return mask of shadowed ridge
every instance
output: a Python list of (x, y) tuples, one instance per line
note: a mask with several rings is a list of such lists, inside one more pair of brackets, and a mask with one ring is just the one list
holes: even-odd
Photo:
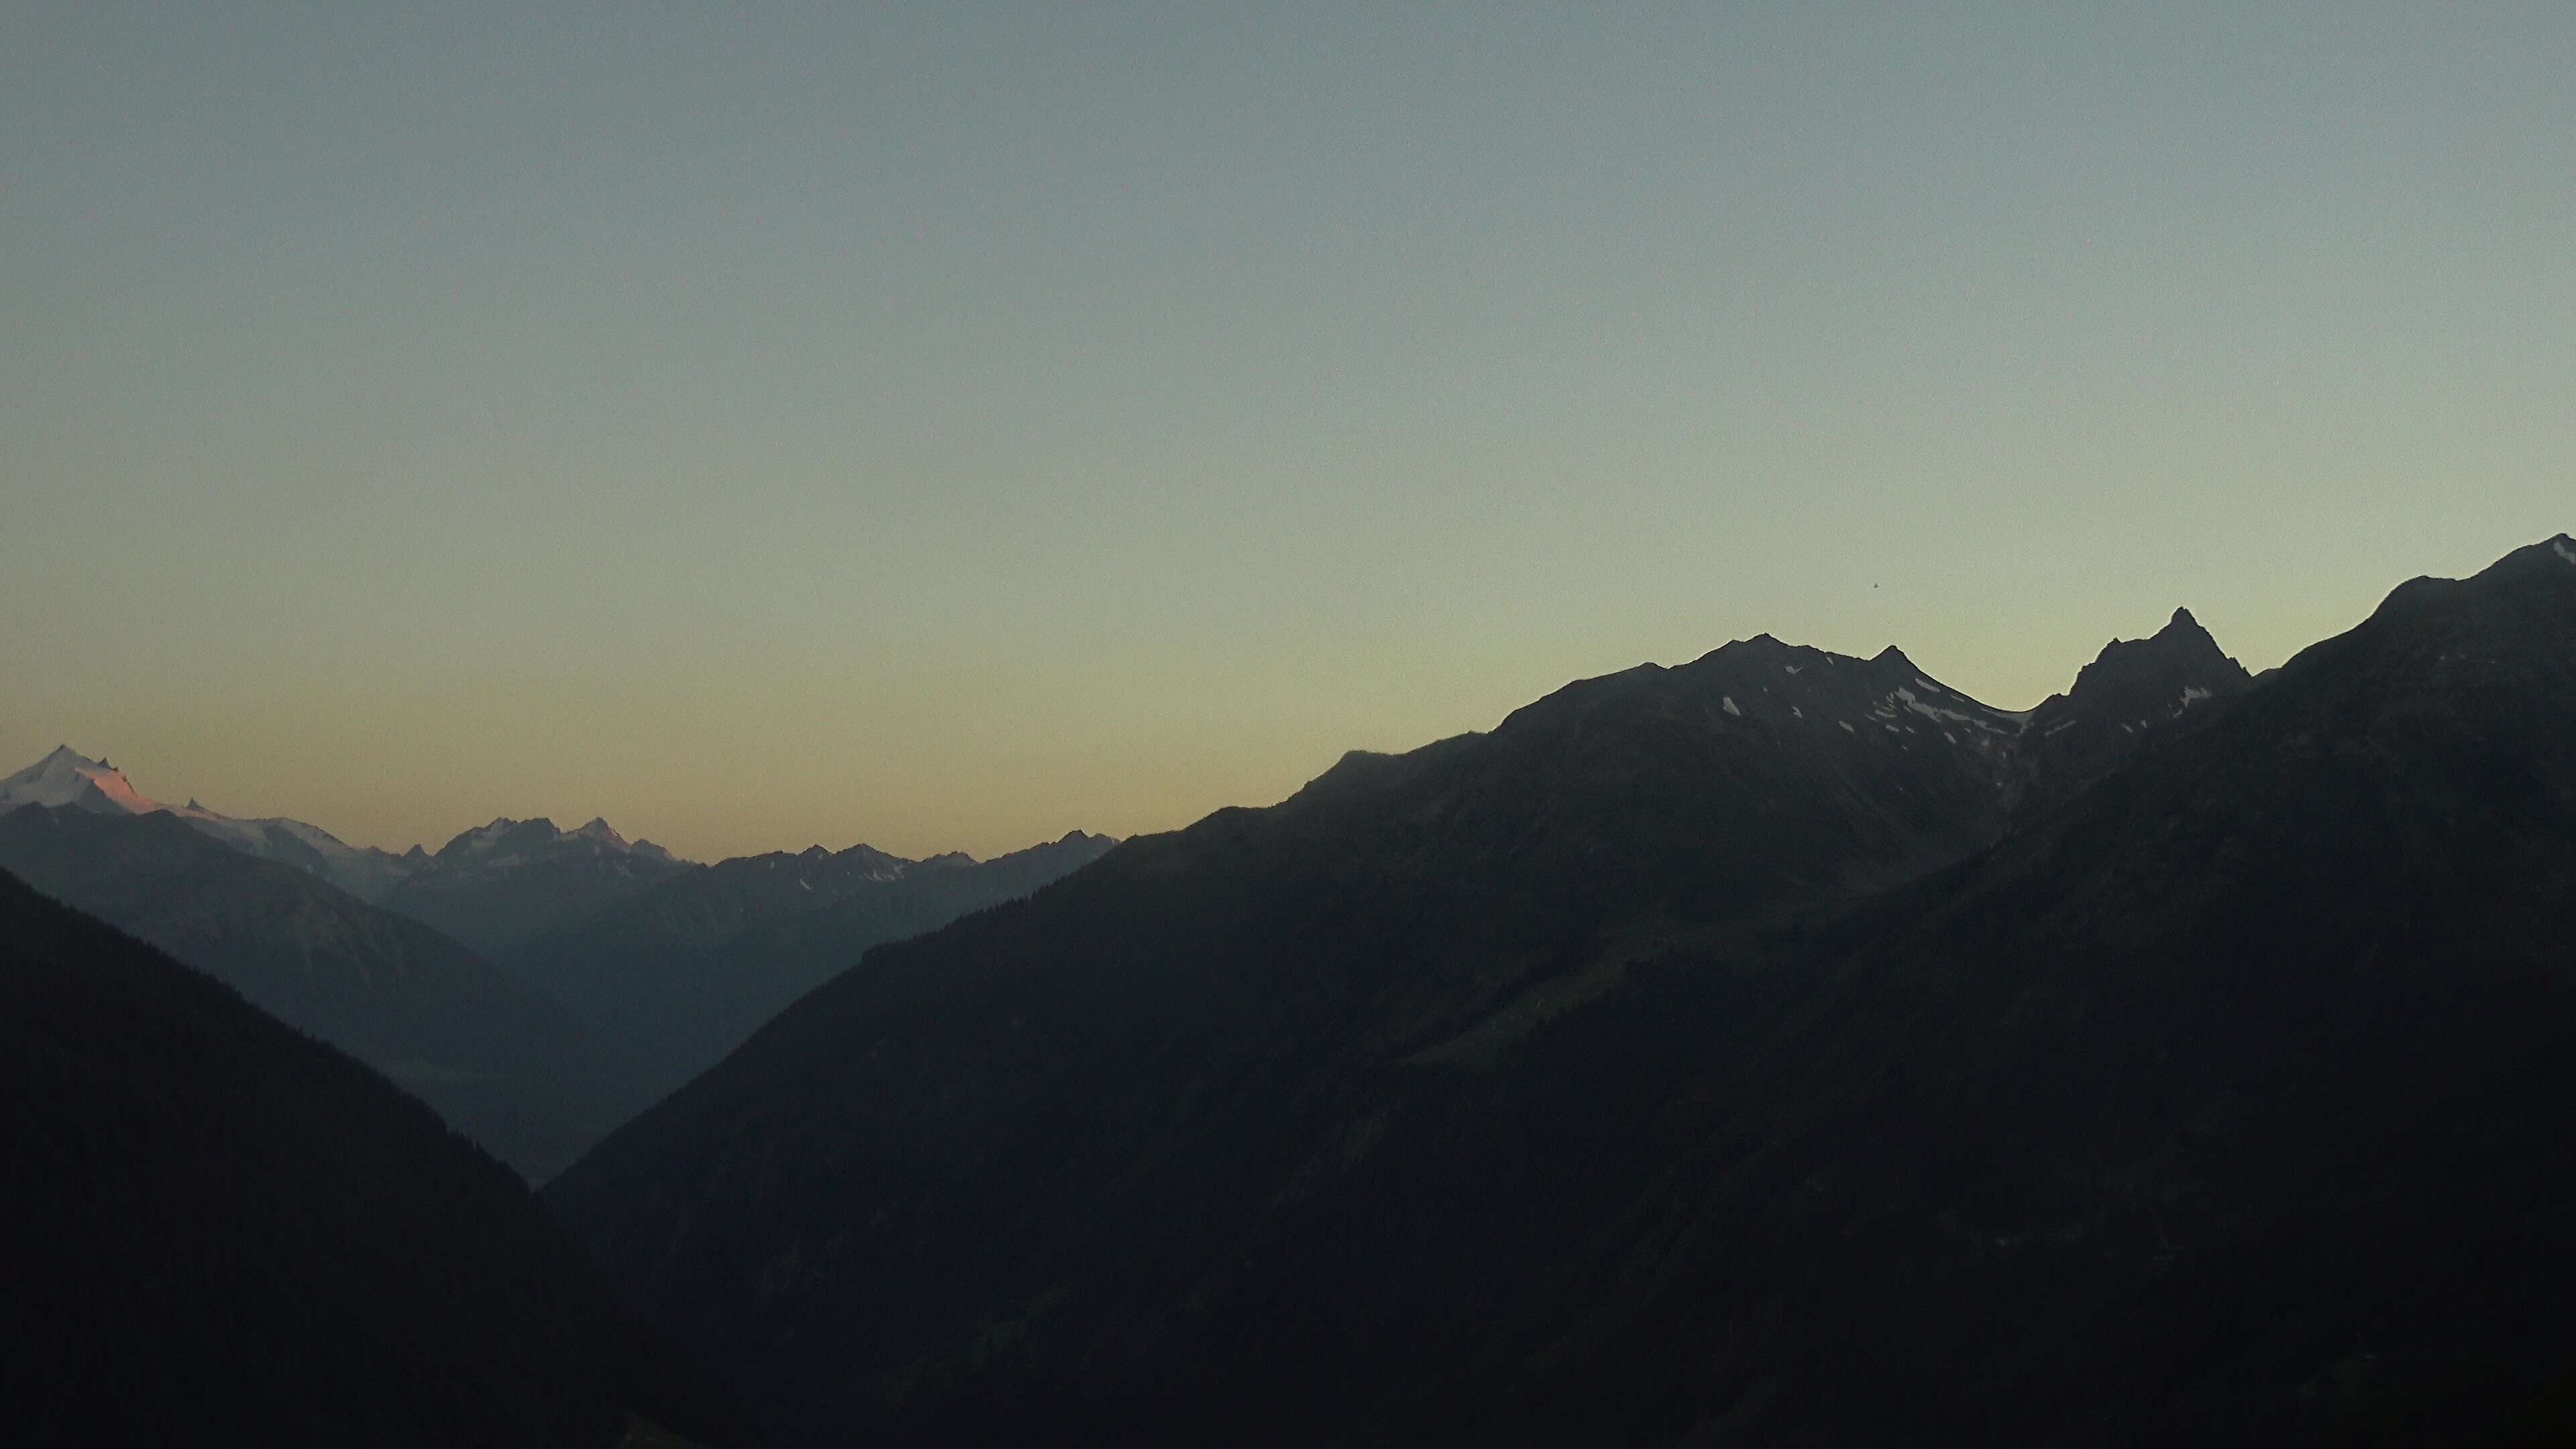
[(1249, 1423), (1278, 1443), (2306, 1442), (2360, 1415), (2407, 1424), (2400, 1443), (2483, 1422), (2576, 1346), (2576, 1262), (2547, 1203), (2576, 1199), (2576, 1163), (2555, 1145), (2576, 1086), (2576, 919), (2576, 595), (2553, 584), (2465, 591), (2436, 608), (2391, 610), (2226, 704), (2177, 696), (2142, 744), (2096, 785), (2000, 834), (2019, 727), (1899, 663), (1757, 656), (1588, 681), (1435, 752), (1345, 761), (1343, 787), (1136, 841), (1030, 899), (873, 953), (575, 1167), (547, 1195), (623, 1282), (741, 1380), (799, 1444), (1243, 1437)]
[(257, 1006), (403, 1080), (452, 1122), (537, 1180), (563, 1167), (606, 1126), (595, 1101), (596, 1044), (566, 1005), (427, 925), (361, 901), (311, 873), (235, 850), (173, 814), (105, 815), (72, 808), (27, 807), (0, 815), (0, 865), (56, 898), (110, 921), (244, 992)]
[(0, 874), (0, 1154), (11, 1166), (10, 1206), (0, 1217), (0, 1394), (18, 1442), (603, 1446), (638, 1411), (712, 1445), (746, 1443), (737, 1415), (693, 1368), (633, 1322), (516, 1178), (370, 1070), (258, 1013), (228, 988)]

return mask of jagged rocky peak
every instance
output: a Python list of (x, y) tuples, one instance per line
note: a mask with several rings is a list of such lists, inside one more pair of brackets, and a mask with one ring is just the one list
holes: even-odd
[(2252, 676), (2238, 661), (2226, 654), (2186, 608), (2177, 608), (2166, 626), (2145, 640), (2113, 640), (2080, 672), (2065, 698), (2076, 710), (2105, 715), (2143, 728), (2180, 714), (2196, 704), (2230, 694), (2250, 684)]
[(559, 835), (550, 820), (541, 817), (524, 821), (498, 817), (485, 825), (460, 832), (435, 853), (443, 862), (456, 863), (509, 852), (509, 848), (551, 841)]
[(562, 850), (600, 850), (615, 854), (632, 854), (664, 862), (675, 859), (667, 850), (647, 840), (628, 840), (603, 818), (597, 817), (570, 831), (559, 830), (548, 817), (534, 817), (522, 820), (499, 816), (485, 825), (461, 832), (435, 853), (436, 859), (452, 866)]
[[(1651, 664), (1571, 684), (1507, 717), (1497, 733), (1628, 728), (1622, 719), (1659, 712), (1704, 720), (1721, 739), (1752, 740), (1839, 752), (1924, 749), (1971, 754), (1978, 770), (1991, 770), (2022, 728), (2021, 715), (1999, 710), (1935, 679), (1892, 644), (1868, 660), (1786, 642), (1766, 633), (1732, 642), (1671, 670)], [(1325, 778), (1346, 784), (1392, 767), (1353, 755)]]
[(2132, 757), (2153, 735), (2205, 721), (2227, 699), (2252, 686), (2253, 676), (2223, 650), (2187, 608), (2177, 608), (2163, 628), (2144, 639), (2112, 641), (2083, 669), (2065, 694), (2052, 696), (2031, 712), (2020, 745), (2016, 808), (2027, 814), (2072, 797)]

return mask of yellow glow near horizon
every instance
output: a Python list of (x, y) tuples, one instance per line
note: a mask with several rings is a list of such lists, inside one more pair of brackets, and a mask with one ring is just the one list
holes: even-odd
[(352, 11), (328, 27), (289, 7), (149, 18), (75, 6), (24, 28), (0, 66), (0, 770), (66, 742), (130, 766), (142, 789), (401, 849), (501, 815), (609, 820), (698, 859), (817, 843), (992, 854), (1080, 828), (1128, 835), (1283, 796), (1351, 748), (1400, 749), (1477, 728), (1566, 681), (1764, 633), (1866, 656), (1893, 642), (1952, 685), (2007, 707), (2059, 690), (2108, 638), (2152, 632), (2179, 603), (2255, 669), (2354, 622), (2407, 576), (2462, 573), (2571, 525), (2576, 265), (2568, 8), (2350, 17), (2334, 30), (2217, 5), (2089, 15), (1515, 14), (1438, 6), (1371, 18), (995, 7), (841, 14), (548, 16), (473, 5)]

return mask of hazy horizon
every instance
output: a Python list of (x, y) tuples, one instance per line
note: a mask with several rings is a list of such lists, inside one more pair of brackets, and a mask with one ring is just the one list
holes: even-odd
[(1078, 828), (1127, 836), (1282, 797), (1353, 748), (1400, 750), (1478, 728), (1568, 681), (1762, 634), (1866, 656), (1893, 642), (1948, 683), (2009, 709), (2062, 689), (2107, 639), (2150, 634), (2180, 605), (2256, 671), (2356, 622), (2407, 577), (2462, 574), (2576, 524), (2566, 411), (2576, 386), (2575, 10), (2534, 4), (2262, 14), (2219, 4), (2073, 15), (1996, 5), (1932, 15), (1419, 9), (1384, 15), (985, 6), (528, 14), (515, 7), (243, 7), (202, 14), (94, 5), (18, 17), (0, 84), (0, 771), (64, 744), (114, 760), (154, 797), (302, 819), (395, 850), (503, 815), (610, 821), (697, 859), (817, 844), (996, 855)]

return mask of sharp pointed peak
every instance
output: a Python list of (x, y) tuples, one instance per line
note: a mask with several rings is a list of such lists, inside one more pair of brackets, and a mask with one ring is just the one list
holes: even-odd
[(2167, 622), (2155, 637), (2212, 638), (2209, 631), (2187, 607), (2177, 607)]
[(2064, 696), (2072, 703), (2081, 704), (2144, 687), (2169, 688), (2179, 676), (2184, 686), (2206, 690), (2223, 690), (2240, 686), (2250, 678), (2238, 662), (2225, 654), (2215, 639), (2186, 607), (2177, 607), (2166, 624), (2153, 635), (2137, 639), (2114, 639), (2106, 644), (2091, 663), (2083, 667)]
[(61, 744), (11, 778), (26, 777), (83, 770), (109, 770), (106, 760), (87, 757), (66, 744)]

